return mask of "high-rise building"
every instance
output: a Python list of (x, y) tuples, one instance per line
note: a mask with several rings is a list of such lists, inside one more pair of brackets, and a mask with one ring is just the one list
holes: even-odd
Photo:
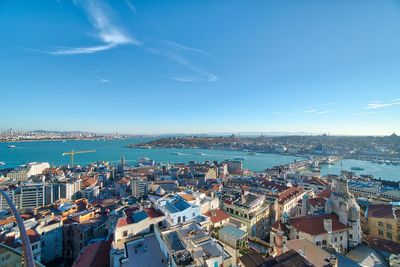
[(136, 198), (140, 198), (146, 195), (147, 193), (147, 181), (141, 178), (132, 178), (130, 185), (131, 183), (132, 196), (134, 196)]

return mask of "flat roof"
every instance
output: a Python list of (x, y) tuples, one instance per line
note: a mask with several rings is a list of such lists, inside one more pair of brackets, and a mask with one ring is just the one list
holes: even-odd
[(222, 234), (228, 235), (235, 238), (236, 239), (240, 239), (246, 236), (247, 234), (246, 232), (230, 225), (226, 225), (228, 226), (225, 226), (219, 230), (219, 233)]
[(325, 259), (330, 257), (330, 253), (327, 252), (323, 250), (311, 242), (307, 240), (303, 239), (300, 239), (296, 240), (287, 240), (286, 245), (289, 249), (293, 249), (295, 251), (301, 251), (307, 260), (317, 267), (321, 267), (326, 266), (327, 262), (326, 263)]
[(126, 245), (126, 250), (128, 261), (122, 261), (121, 267), (141, 267), (145, 266), (152, 267), (166, 267), (169, 265), (167, 264), (168, 260), (165, 257), (160, 248), (160, 246), (154, 234), (149, 236), (145, 236), (142, 240), (142, 242), (128, 242)]

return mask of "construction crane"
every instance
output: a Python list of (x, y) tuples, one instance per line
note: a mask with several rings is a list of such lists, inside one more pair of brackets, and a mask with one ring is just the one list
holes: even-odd
[(62, 154), (63, 156), (70, 155), (71, 159), (71, 167), (75, 166), (74, 165), (74, 155), (77, 154), (92, 153), (97, 151), (95, 150), (86, 150), (76, 151), (72, 150), (69, 152), (65, 152)]

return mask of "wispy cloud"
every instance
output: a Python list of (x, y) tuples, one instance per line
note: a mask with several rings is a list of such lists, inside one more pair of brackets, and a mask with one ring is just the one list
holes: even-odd
[(167, 41), (161, 41), (156, 44), (156, 47), (147, 48), (147, 51), (151, 53), (156, 55), (161, 56), (170, 60), (179, 66), (180, 70), (179, 70), (172, 73), (167, 77), (173, 80), (181, 82), (187, 82), (204, 81), (213, 82), (218, 80), (218, 76), (217, 76), (206, 70), (198, 66), (194, 63), (197, 59), (199, 61), (202, 59), (198, 57), (210, 56), (208, 53), (200, 49), (186, 46), (175, 42)]
[(397, 105), (400, 105), (400, 99), (399, 99), (392, 100), (394, 101), (384, 103), (380, 102), (370, 103), (367, 104), (366, 109), (380, 109), (389, 107)]
[(325, 114), (333, 112), (330, 110), (324, 110), (326, 111), (318, 111), (317, 114)]
[(75, 0), (74, 4), (82, 8), (95, 31), (94, 37), (102, 42), (102, 44), (88, 47), (59, 47), (55, 50), (47, 52), (50, 54), (55, 55), (66, 55), (89, 54), (105, 51), (116, 47), (120, 45), (132, 44), (135, 45), (140, 45), (140, 42), (126, 33), (123, 29), (115, 25), (110, 16), (111, 10), (104, 2), (91, 0)]
[(304, 110), (315, 109), (320, 107), (324, 107), (337, 105), (342, 103), (344, 102), (331, 102), (327, 103), (323, 103), (307, 106), (298, 108), (297, 110)]
[(107, 83), (110, 81), (107, 79), (103, 78), (98, 81), (101, 83)]
[(206, 56), (210, 56), (210, 54), (203, 50), (196, 48), (189, 47), (175, 42), (169, 41), (164, 40), (163, 42), (166, 44), (179, 49), (187, 51), (201, 54)]
[(129, 0), (125, 0), (125, 2), (128, 7), (132, 12), (136, 14), (137, 13), (137, 9), (136, 8)]
[(367, 115), (371, 115), (376, 114), (383, 113), (383, 111), (371, 111), (367, 112), (360, 112), (352, 113), (352, 115), (358, 116)]
[(278, 116), (283, 114), (280, 112), (272, 112), (272, 114)]
[(308, 109), (310, 110), (305, 110), (301, 112), (305, 114), (311, 113), (313, 113), (317, 112), (317, 109)]

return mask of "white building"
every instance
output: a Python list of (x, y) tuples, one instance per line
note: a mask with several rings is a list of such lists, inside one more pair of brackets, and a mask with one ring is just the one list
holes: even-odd
[(141, 178), (133, 178), (131, 181), (131, 186), (132, 196), (134, 196), (136, 198), (140, 198), (146, 195), (147, 193), (147, 181)]
[(201, 215), (201, 210), (199, 205), (190, 203), (185, 200), (185, 199), (178, 195), (169, 195), (158, 199), (155, 204), (157, 208), (161, 210), (165, 215), (167, 224), (171, 226), (176, 225), (194, 220), (197, 216)]
[(52, 261), (62, 257), (63, 241), (63, 232), (62, 225), (63, 225), (62, 221), (57, 221), (53, 220), (48, 222), (43, 222), (36, 227), (36, 230), (40, 236), (41, 244), (41, 262), (45, 264)]
[(99, 195), (100, 191), (100, 187), (98, 186), (94, 186), (92, 187), (88, 187), (81, 191), (81, 197), (84, 198), (88, 199), (88, 200), (96, 198)]

